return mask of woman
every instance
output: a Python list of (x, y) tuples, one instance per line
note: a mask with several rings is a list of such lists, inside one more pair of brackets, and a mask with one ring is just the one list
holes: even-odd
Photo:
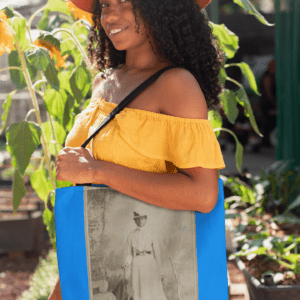
[[(218, 197), (218, 170), (225, 167), (219, 144), (208, 120), (208, 110), (217, 106), (220, 101), (218, 97), (222, 90), (218, 76), (223, 61), (219, 51), (216, 47), (211, 28), (201, 9), (208, 4), (209, 0), (107, 0), (71, 0), (81, 9), (93, 12), (94, 27), (91, 31), (88, 49), (92, 62), (96, 61), (99, 69), (105, 68), (105, 72), (97, 75), (93, 87), (93, 94), (89, 106), (77, 116), (73, 127), (66, 140), (66, 147), (58, 154), (56, 166), (56, 179), (60, 181), (66, 180), (75, 183), (103, 183), (116, 190), (145, 202), (170, 209), (199, 211), (209, 213), (215, 205)], [(153, 74), (168, 66), (179, 66), (165, 72), (150, 86), (139, 95), (104, 128), (85, 149), (80, 146), (107, 115), (134, 89)], [(61, 299), (59, 279), (49, 299)]]
[(145, 227), (147, 219), (146, 213), (134, 212), (134, 220), (137, 226), (137, 228), (129, 234), (127, 241), (127, 255), (123, 268), (128, 268), (131, 264), (131, 282), (133, 293), (133, 300), (167, 300), (164, 294), (161, 282), (163, 279), (163, 274), (161, 261), (159, 244), (156, 235), (152, 233), (149, 229)]

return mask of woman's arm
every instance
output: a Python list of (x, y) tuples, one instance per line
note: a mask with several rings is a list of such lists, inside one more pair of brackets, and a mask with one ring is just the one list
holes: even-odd
[(59, 152), (56, 164), (56, 180), (61, 181), (69, 181), (75, 183), (94, 183), (105, 184), (114, 189), (122, 193), (154, 205), (176, 210), (189, 210), (207, 213), (211, 211), (216, 203), (218, 195), (218, 173), (217, 169), (210, 169), (199, 167), (194, 168), (178, 169), (178, 173), (153, 173), (130, 168), (125, 166), (106, 161), (96, 160), (93, 157), (90, 149), (79, 147), (74, 148), (70, 147), (66, 147)]
[(127, 249), (126, 254), (127, 254), (126, 256), (124, 265), (122, 267), (126, 268), (130, 266), (132, 262), (134, 253), (133, 254), (133, 250), (131, 236), (130, 234), (127, 239)]
[(176, 210), (188, 210), (199, 211), (204, 213), (208, 213), (212, 210), (216, 203), (218, 195), (218, 173), (216, 169), (206, 169), (201, 167), (179, 170), (179, 173), (172, 174), (168, 173), (154, 173), (133, 169), (110, 162), (95, 160), (93, 168), (92, 182), (105, 184), (114, 189), (122, 193), (141, 200), (150, 204)]
[(52, 291), (48, 299), (49, 300), (62, 300), (61, 292), (60, 281), (59, 276), (55, 286)]

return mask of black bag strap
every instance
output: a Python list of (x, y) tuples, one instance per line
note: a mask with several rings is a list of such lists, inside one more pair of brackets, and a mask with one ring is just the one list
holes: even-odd
[(102, 121), (95, 131), (81, 146), (81, 147), (85, 148), (92, 138), (104, 127), (114, 118), (116, 114), (120, 112), (128, 104), (143, 91), (149, 86), (164, 72), (172, 68), (176, 68), (178, 66), (169, 66), (162, 69), (154, 74), (149, 78), (142, 83), (118, 104), (116, 108), (104, 119)]

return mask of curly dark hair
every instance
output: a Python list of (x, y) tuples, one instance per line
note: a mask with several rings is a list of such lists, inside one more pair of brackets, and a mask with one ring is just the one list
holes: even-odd
[[(223, 53), (219, 47), (218, 41), (212, 33), (212, 29), (208, 19), (200, 9), (195, 0), (130, 0), (132, 4), (134, 14), (137, 26), (137, 33), (139, 33), (139, 23), (136, 16), (140, 16), (149, 29), (157, 46), (161, 55), (174, 65), (183, 67), (190, 71), (194, 76), (198, 82), (204, 94), (207, 104), (209, 110), (220, 107), (220, 100), (218, 96), (223, 90), (223, 86), (219, 80), (218, 75), (222, 67), (224, 58)], [(126, 54), (126, 50), (116, 50), (102, 27), (100, 22), (102, 9), (98, 0), (93, 2), (93, 10), (92, 19), (95, 25), (90, 29), (89, 38), (89, 43), (87, 47), (88, 54), (93, 65), (96, 60), (98, 71), (103, 71), (110, 68), (115, 68), (125, 63)]]

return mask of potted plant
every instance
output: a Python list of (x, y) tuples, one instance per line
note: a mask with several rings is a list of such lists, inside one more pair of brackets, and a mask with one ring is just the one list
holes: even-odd
[(253, 186), (251, 187), (235, 178), (228, 178), (224, 181), (231, 189), (234, 195), (225, 200), (226, 215), (232, 222), (235, 229), (233, 233), (237, 248), (229, 258), (235, 260), (238, 266), (244, 273), (251, 299), (284, 299), (299, 299), (300, 291), (300, 240), (299, 236), (300, 228), (300, 218), (296, 215), (299, 207), (299, 168), (288, 169), (289, 162), (276, 162), (259, 176), (254, 179), (250, 176)]
[[(235, 259), (239, 269), (243, 271), (251, 300), (269, 300), (284, 299), (285, 296), (290, 300), (294, 300), (299, 299), (300, 291), (300, 257), (299, 250), (300, 238), (293, 235), (289, 235), (282, 239), (270, 236), (264, 232), (257, 235), (251, 238), (248, 233), (241, 250), (231, 255), (228, 259)], [(262, 271), (268, 269), (272, 271)]]
[(300, 240), (299, 236), (300, 230), (300, 219), (297, 213), (300, 205), (299, 196), (300, 192), (299, 187), (300, 173), (298, 168), (288, 169), (289, 161), (277, 161), (266, 170), (261, 172), (260, 176), (253, 178), (248, 174), (252, 183), (252, 187), (237, 178), (226, 177), (223, 181), (225, 185), (229, 187), (233, 195), (225, 199), (226, 221), (230, 220), (230, 226), (226, 227), (234, 237), (231, 241), (231, 245), (236, 248), (228, 259), (234, 259), (239, 269), (243, 270), (251, 299), (282, 299), (286, 297), (290, 299), (299, 299), (300, 289)]

